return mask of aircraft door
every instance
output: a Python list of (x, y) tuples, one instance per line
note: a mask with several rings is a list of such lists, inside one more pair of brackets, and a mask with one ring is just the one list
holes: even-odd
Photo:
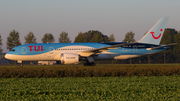
[(53, 47), (49, 47), (49, 53), (52, 54), (53, 54), (54, 50), (54, 48)]
[(138, 49), (137, 45), (133, 45), (133, 52), (137, 52), (138, 50)]
[(27, 51), (26, 47), (22, 47), (21, 49), (21, 53), (24, 54), (28, 53), (27, 52)]

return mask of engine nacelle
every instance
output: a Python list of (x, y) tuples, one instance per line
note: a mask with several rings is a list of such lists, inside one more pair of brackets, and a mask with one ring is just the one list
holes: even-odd
[(80, 60), (80, 56), (78, 54), (70, 53), (63, 53), (62, 52), (61, 57), (60, 61), (61, 59), (61, 64), (78, 64)]

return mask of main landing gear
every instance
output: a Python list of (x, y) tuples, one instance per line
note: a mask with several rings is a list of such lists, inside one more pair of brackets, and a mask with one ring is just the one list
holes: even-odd
[(90, 56), (84, 59), (86, 59), (86, 63), (85, 61), (84, 66), (95, 66), (96, 65), (93, 61), (95, 60), (91, 57), (93, 56)]
[(23, 67), (23, 63), (20, 63), (20, 67)]
[(23, 62), (20, 60), (18, 60), (17, 63), (20, 63), (20, 67), (23, 67)]
[(97, 65), (93, 62), (89, 63), (91, 62), (86, 62), (88, 63), (84, 63), (84, 66), (94, 66)]

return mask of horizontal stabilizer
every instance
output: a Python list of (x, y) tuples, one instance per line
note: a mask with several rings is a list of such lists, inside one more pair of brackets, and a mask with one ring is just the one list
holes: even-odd
[(151, 48), (147, 48), (147, 50), (152, 50), (161, 48), (171, 46), (179, 44), (177, 43), (171, 43), (173, 44), (169, 44), (161, 46)]

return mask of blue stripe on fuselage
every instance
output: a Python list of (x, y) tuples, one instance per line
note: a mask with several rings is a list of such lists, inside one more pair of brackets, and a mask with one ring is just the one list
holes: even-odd
[(135, 55), (148, 54), (155, 53), (166, 50), (166, 48), (164, 47), (162, 48), (161, 48), (153, 50), (147, 50), (146, 48), (142, 49), (143, 48), (139, 49), (125, 48), (109, 49), (111, 50), (107, 52), (110, 52), (122, 55)]
[[(52, 49), (56, 49), (68, 46), (85, 46), (94, 48), (98, 48), (105, 47), (113, 45), (121, 44), (123, 44), (119, 42), (116, 42), (112, 43), (42, 43), (30, 44), (26, 44), (18, 46), (13, 48), (12, 50), (14, 49), (15, 51), (9, 51), (8, 54), (23, 55), (36, 55), (46, 53), (52, 51)], [(123, 47), (117, 47), (117, 49), (111, 49), (107, 52), (110, 52), (118, 54), (145, 54), (151, 52), (157, 52), (165, 50), (164, 48), (160, 49), (152, 50), (148, 50), (147, 52), (146, 48), (155, 47), (159, 45), (144, 44), (142, 43), (136, 43), (136, 44), (121, 46)]]
[(13, 48), (12, 50), (16, 50), (14, 51), (9, 51), (8, 54), (23, 55), (36, 55), (46, 53), (52, 51), (51, 49), (56, 49), (68, 46), (86, 46), (94, 48), (97, 48), (110, 46), (111, 45), (106, 45), (99, 43), (37, 43), (35, 44), (26, 44), (18, 46)]

